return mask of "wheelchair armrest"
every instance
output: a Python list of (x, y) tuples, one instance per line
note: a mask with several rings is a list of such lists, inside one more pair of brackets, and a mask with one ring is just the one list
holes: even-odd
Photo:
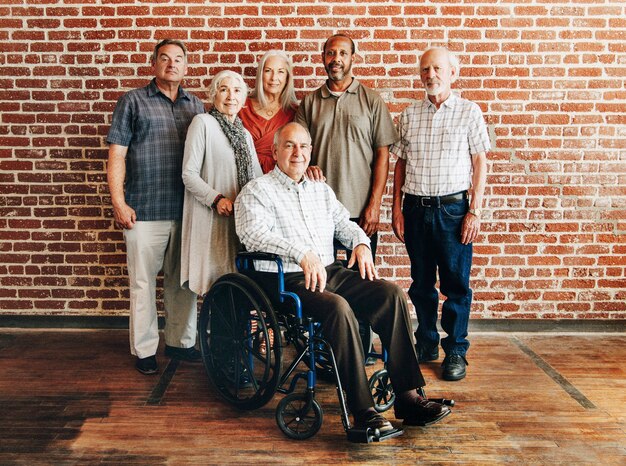
[(277, 261), (282, 261), (279, 255), (271, 253), (261, 252), (250, 252), (242, 251), (237, 254), (238, 257), (256, 260)]
[(251, 270), (251, 261), (255, 260), (275, 262), (277, 266), (277, 275), (278, 293), (280, 301), (284, 302), (286, 298), (293, 301), (295, 305), (295, 313), (299, 323), (302, 323), (302, 308), (300, 298), (294, 293), (285, 291), (284, 284), (284, 276), (283, 263), (281, 257), (277, 254), (262, 252), (252, 252), (242, 251), (237, 254), (236, 261), (236, 266), (239, 271)]
[(252, 252), (242, 251), (237, 254), (236, 259), (236, 266), (239, 271), (249, 270), (253, 270), (254, 268), (251, 261), (256, 260), (263, 261), (276, 262), (279, 276), (283, 276), (283, 269), (282, 260), (280, 256), (276, 254), (263, 252)]

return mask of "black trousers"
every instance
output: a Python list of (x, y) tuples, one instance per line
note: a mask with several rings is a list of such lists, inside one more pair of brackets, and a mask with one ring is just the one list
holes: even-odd
[[(336, 357), (340, 378), (346, 391), (348, 407), (352, 413), (372, 407), (374, 403), (369, 387), (364, 365), (364, 358), (357, 317), (369, 323), (374, 332), (378, 334), (389, 355), (387, 367), (395, 392), (399, 393), (425, 385), (417, 360), (413, 340), (407, 302), (403, 291), (395, 284), (382, 280), (362, 280), (358, 272), (346, 268), (339, 260), (327, 267), (327, 286), (323, 293), (305, 290), (304, 273), (285, 273), (285, 289), (297, 294), (301, 300), (304, 314), (311, 317), (321, 324), (324, 336), (330, 344)], [(271, 298), (277, 296), (276, 274), (254, 272), (253, 277)]]

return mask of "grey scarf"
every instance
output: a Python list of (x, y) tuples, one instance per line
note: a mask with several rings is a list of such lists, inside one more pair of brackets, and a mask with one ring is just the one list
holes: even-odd
[(254, 178), (252, 167), (252, 160), (249, 147), (247, 143), (244, 129), (240, 118), (236, 117), (233, 123), (230, 122), (214, 107), (207, 112), (217, 120), (223, 132), (227, 137), (234, 152), (236, 165), (238, 186), (240, 191), (250, 180)]

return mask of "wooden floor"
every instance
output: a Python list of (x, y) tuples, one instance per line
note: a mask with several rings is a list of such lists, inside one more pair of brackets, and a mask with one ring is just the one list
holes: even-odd
[(459, 382), (439, 381), (439, 363), (423, 364), (429, 395), (452, 397), (457, 403), (452, 415), (433, 427), (412, 429), (399, 438), (371, 445), (347, 443), (341, 424), (334, 389), (324, 383), (317, 392), (324, 411), (324, 425), (315, 438), (299, 442), (286, 439), (274, 422), (274, 410), (279, 394), (265, 407), (252, 412), (237, 411), (222, 403), (212, 392), (202, 365), (170, 362), (160, 354), (161, 376), (146, 377), (137, 372), (128, 353), (127, 332), (119, 330), (0, 330), (0, 464), (114, 464), (118, 465), (199, 464), (378, 464), (382, 465), (427, 464), (626, 464), (626, 368), (626, 334), (538, 334), (482, 333), (473, 335), (467, 379)]

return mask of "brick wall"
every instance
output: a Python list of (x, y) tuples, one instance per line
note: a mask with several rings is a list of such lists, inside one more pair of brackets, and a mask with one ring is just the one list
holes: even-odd
[[(322, 41), (334, 31), (350, 32), (360, 53), (354, 73), (382, 94), (395, 116), (414, 99), (422, 96), (417, 75), (417, 54), (429, 45), (445, 44), (458, 53), (463, 67), (456, 88), (483, 108), (495, 146), (489, 157), (486, 221), (475, 249), (473, 277), (475, 317), (626, 318), (626, 4), (618, 1), (414, 1), (228, 1), (4, 0), (0, 5), (0, 314), (124, 315), (128, 307), (122, 234), (113, 227), (105, 178), (106, 147), (104, 141), (116, 99), (126, 90), (144, 85), (150, 77), (149, 55), (157, 39), (174, 36), (189, 43), (190, 76), (185, 85), (202, 97), (204, 88), (219, 69), (229, 68), (254, 77), (256, 59), (268, 48), (286, 49), (295, 62), (299, 95), (318, 86), (324, 74), (319, 55)], [(409, 269), (404, 247), (394, 239), (389, 225), (390, 187), (385, 202), (380, 271), (407, 288)]]

